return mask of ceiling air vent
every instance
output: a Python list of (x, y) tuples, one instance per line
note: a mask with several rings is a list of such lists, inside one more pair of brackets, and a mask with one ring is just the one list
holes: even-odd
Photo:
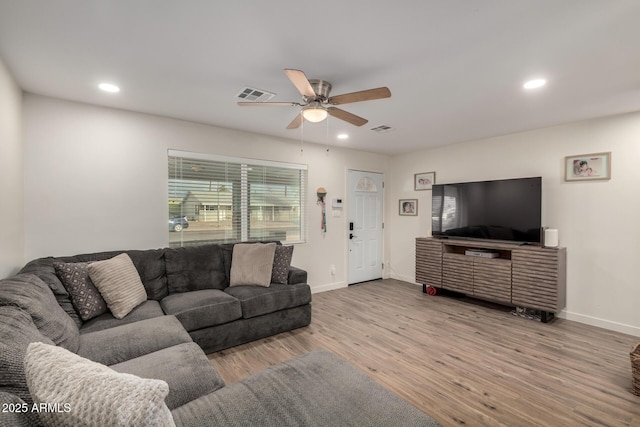
[(236, 95), (238, 99), (239, 98), (245, 101), (258, 102), (264, 102), (269, 100), (277, 94), (266, 91), (250, 87), (245, 87)]
[(394, 129), (389, 126), (385, 125), (381, 125), (370, 129), (373, 131), (379, 133), (384, 133), (389, 132), (393, 130)]

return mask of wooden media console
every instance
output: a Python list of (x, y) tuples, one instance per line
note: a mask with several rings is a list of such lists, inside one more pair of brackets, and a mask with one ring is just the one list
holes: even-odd
[[(566, 248), (548, 248), (537, 246), (483, 241), (427, 238), (416, 238), (416, 282), (422, 284), (425, 293), (427, 286), (458, 292), (477, 298), (514, 306), (540, 310), (542, 322), (547, 322), (551, 316), (564, 308), (566, 301)], [(469, 251), (478, 251), (492, 254), (493, 258), (468, 255)]]

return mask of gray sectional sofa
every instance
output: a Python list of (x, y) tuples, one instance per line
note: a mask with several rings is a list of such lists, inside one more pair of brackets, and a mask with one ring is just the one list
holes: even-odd
[[(212, 244), (194, 247), (104, 252), (64, 257), (50, 257), (37, 259), (28, 263), (18, 274), (35, 274), (51, 288), (59, 304), (78, 326), (82, 334), (164, 315), (174, 315), (205, 352), (210, 353), (307, 325), (311, 322), (311, 294), (306, 271), (293, 266), (289, 267), (287, 284), (272, 284), (268, 287), (258, 286), (229, 287), (234, 244)], [(122, 319), (117, 319), (108, 312), (86, 322), (82, 322), (54, 268), (54, 262), (76, 263), (97, 261), (109, 259), (122, 253), (128, 254), (137, 269), (149, 299)]]
[[(243, 425), (438, 425), (433, 420), (354, 369), (341, 359), (324, 351), (317, 351), (269, 369), (227, 387), (204, 354), (307, 325), (311, 322), (311, 295), (304, 270), (290, 266), (283, 283), (231, 286), (234, 244), (224, 244), (175, 249), (121, 251), (39, 259), (29, 262), (17, 275), (0, 281), (0, 426), (28, 426), (45, 424), (70, 425), (180, 425), (188, 426)], [(119, 319), (108, 311), (84, 322), (56, 271), (58, 263), (77, 264), (113, 259), (125, 252), (135, 267), (148, 298)], [(135, 405), (127, 395), (127, 389), (134, 396), (160, 399), (162, 407), (153, 413), (150, 402)], [(99, 411), (110, 411), (117, 415), (110, 417)]]

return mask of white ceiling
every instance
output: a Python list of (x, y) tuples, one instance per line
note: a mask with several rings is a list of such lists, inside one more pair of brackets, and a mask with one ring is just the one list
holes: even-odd
[[(498, 135), (596, 117), (640, 110), (640, 0), (399, 0), (395, 1), (329, 0), (318, 2), (299, 0), (184, 1), (151, 0), (0, 0), (0, 56), (21, 86), (27, 92), (300, 140), (302, 131), (284, 129), (298, 111), (292, 107), (246, 108), (236, 107), (236, 94), (246, 85), (277, 93), (271, 101), (301, 101), (301, 97), (282, 71), (285, 67), (304, 70), (309, 78), (327, 79), (333, 86), (332, 95), (385, 86), (391, 89), (392, 98), (340, 106), (345, 110), (369, 119), (369, 123), (359, 128), (331, 117), (327, 123), (303, 126), (304, 140), (388, 154), (404, 153), (423, 148)], [(548, 86), (533, 93), (522, 90), (523, 81), (540, 75), (548, 79)], [(95, 86), (103, 80), (118, 84), (123, 90), (117, 95), (101, 93)], [(369, 129), (383, 124), (394, 130), (379, 135)], [(351, 136), (347, 141), (336, 140), (336, 134), (345, 131)]]

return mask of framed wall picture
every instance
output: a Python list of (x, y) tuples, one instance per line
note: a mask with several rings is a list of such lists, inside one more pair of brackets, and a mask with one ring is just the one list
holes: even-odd
[(611, 152), (596, 153), (570, 156), (565, 157), (565, 181), (609, 180), (611, 177)]
[(418, 199), (399, 199), (399, 215), (404, 216), (417, 216), (418, 206)]
[(416, 173), (414, 176), (414, 190), (418, 191), (421, 190), (431, 190), (434, 183), (435, 185), (435, 172), (428, 172), (424, 173)]

